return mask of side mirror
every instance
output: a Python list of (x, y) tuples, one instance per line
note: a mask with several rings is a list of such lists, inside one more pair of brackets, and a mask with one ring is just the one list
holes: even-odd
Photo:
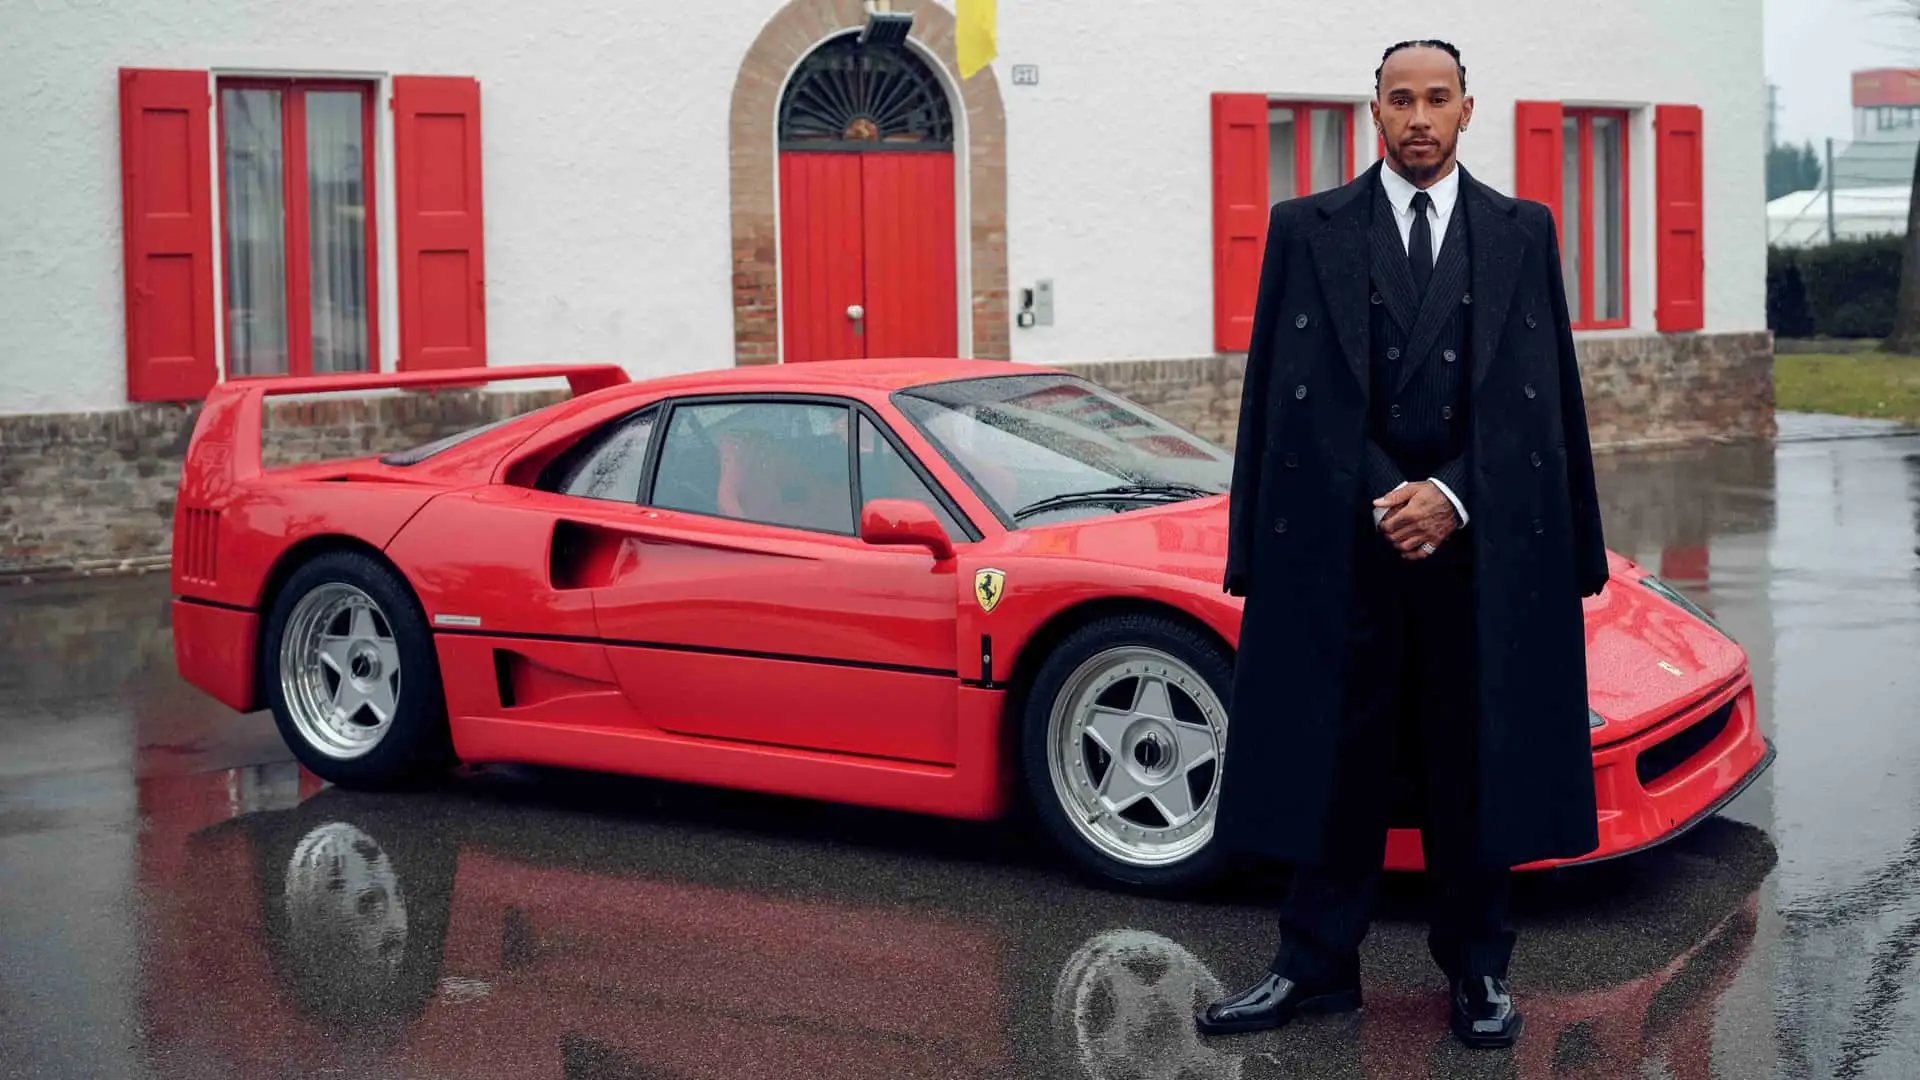
[(860, 538), (870, 545), (914, 545), (927, 547), (938, 561), (954, 557), (954, 548), (944, 528), (930, 507), (917, 500), (893, 499), (872, 499), (863, 508), (860, 523)]

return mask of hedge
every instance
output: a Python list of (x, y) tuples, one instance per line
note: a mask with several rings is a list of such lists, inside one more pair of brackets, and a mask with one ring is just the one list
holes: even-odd
[(1891, 236), (1837, 242), (1813, 248), (1769, 248), (1766, 298), (1768, 327), (1779, 337), (1882, 338), (1892, 330), (1906, 238)]

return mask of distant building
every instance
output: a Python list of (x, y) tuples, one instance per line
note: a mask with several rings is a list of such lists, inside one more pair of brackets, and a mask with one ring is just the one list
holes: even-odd
[(1853, 142), (1842, 148), (1836, 145), (1832, 171), (1835, 190), (1912, 185), (1916, 155), (1920, 150), (1920, 69), (1877, 69), (1853, 72), (1852, 81)]

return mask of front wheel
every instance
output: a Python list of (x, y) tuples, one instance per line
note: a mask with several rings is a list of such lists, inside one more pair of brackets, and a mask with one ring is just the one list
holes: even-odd
[(437, 658), (424, 616), (407, 583), (390, 567), (363, 553), (342, 551), (320, 555), (295, 570), (275, 600), (262, 641), (260, 665), (266, 677), (268, 699), (281, 735), (302, 765), (325, 780), (346, 787), (385, 787), (404, 782), (449, 762), (451, 755)]
[(1207, 636), (1171, 618), (1142, 614), (1105, 618), (1072, 632), (1043, 663), (1028, 696), (1023, 719), (1024, 767), (1032, 804), (1055, 838), (1083, 866), (1097, 874), (1130, 885), (1179, 888), (1197, 886), (1217, 876), (1226, 859), (1213, 838), (1228, 719), (1226, 706), (1233, 665), (1225, 649)]

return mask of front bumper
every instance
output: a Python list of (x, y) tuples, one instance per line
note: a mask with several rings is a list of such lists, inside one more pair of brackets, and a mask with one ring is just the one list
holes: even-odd
[[(1759, 731), (1751, 679), (1743, 678), (1690, 705), (1662, 724), (1620, 741), (1593, 748), (1599, 846), (1579, 858), (1533, 862), (1516, 868), (1529, 871), (1599, 862), (1634, 854), (1673, 840), (1725, 807), (1771, 766), (1777, 751)], [(1423, 869), (1418, 830), (1395, 830), (1389, 837), (1387, 867), (1390, 871)]]

